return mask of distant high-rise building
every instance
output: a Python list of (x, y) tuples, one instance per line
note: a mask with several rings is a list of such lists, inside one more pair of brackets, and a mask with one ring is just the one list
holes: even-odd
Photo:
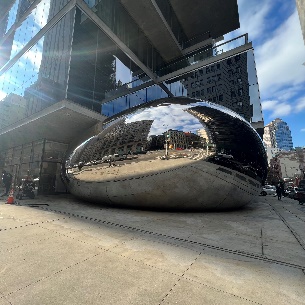
[(264, 141), (267, 151), (268, 159), (269, 160), (275, 156), (271, 154), (273, 153), (272, 152), (275, 154), (281, 150), (285, 151), (289, 151), (294, 148), (293, 147), (291, 132), (286, 122), (285, 122), (281, 119), (277, 118), (265, 126), (264, 131), (263, 141)]
[(0, 129), (1, 129), (14, 123), (24, 118), (25, 117), (26, 101), (24, 98), (18, 95), (11, 93), (0, 102)]

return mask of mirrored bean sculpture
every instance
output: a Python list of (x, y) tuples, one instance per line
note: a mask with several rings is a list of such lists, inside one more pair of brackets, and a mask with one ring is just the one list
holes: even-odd
[(267, 161), (264, 146), (258, 134), (247, 121), (234, 112), (224, 107), (210, 103), (183, 97), (162, 99), (133, 108), (107, 120), (101, 133), (89, 139), (76, 148), (66, 160), (64, 169), (65, 181), (70, 192), (76, 196), (85, 200), (110, 205), (143, 208), (196, 210), (217, 210), (241, 207), (251, 202), (260, 192), (261, 186), (267, 175)]

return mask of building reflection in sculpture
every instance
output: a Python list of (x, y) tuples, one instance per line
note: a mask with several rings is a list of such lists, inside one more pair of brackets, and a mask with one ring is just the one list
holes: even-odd
[(184, 97), (163, 99), (137, 107), (107, 121), (103, 130), (99, 135), (91, 138), (75, 149), (67, 160), (64, 174), (66, 183), (71, 193), (86, 200), (107, 204), (149, 208), (208, 209), (224, 209), (240, 207), (252, 201), (255, 195), (259, 195), (261, 184), (266, 179), (267, 167), (266, 154), (260, 137), (247, 121), (234, 112), (221, 106)]

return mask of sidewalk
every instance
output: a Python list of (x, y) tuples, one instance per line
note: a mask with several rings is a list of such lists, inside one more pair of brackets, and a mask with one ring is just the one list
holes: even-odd
[(0, 305), (47, 304), (179, 304), (184, 305), (209, 304), (284, 304), (305, 304), (305, 206), (301, 206), (291, 199), (285, 198), (281, 201), (268, 197), (257, 197), (258, 203), (241, 210), (229, 212), (205, 213), (176, 213), (145, 211), (111, 208), (82, 202), (69, 195), (57, 195), (21, 201), (14, 205), (4, 204), (7, 198), (0, 198)]

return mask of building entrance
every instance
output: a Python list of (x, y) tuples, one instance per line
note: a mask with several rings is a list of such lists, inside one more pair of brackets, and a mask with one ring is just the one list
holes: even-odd
[(14, 147), (6, 151), (2, 151), (0, 157), (0, 167), (13, 175), (13, 182), (15, 186), (19, 185), (26, 176), (30, 175), (33, 180), (34, 179), (39, 194), (50, 194), (58, 192), (64, 192), (67, 190), (61, 180), (60, 174), (62, 161), (68, 147), (68, 145), (64, 143), (60, 143), (44, 139), (19, 146)]

